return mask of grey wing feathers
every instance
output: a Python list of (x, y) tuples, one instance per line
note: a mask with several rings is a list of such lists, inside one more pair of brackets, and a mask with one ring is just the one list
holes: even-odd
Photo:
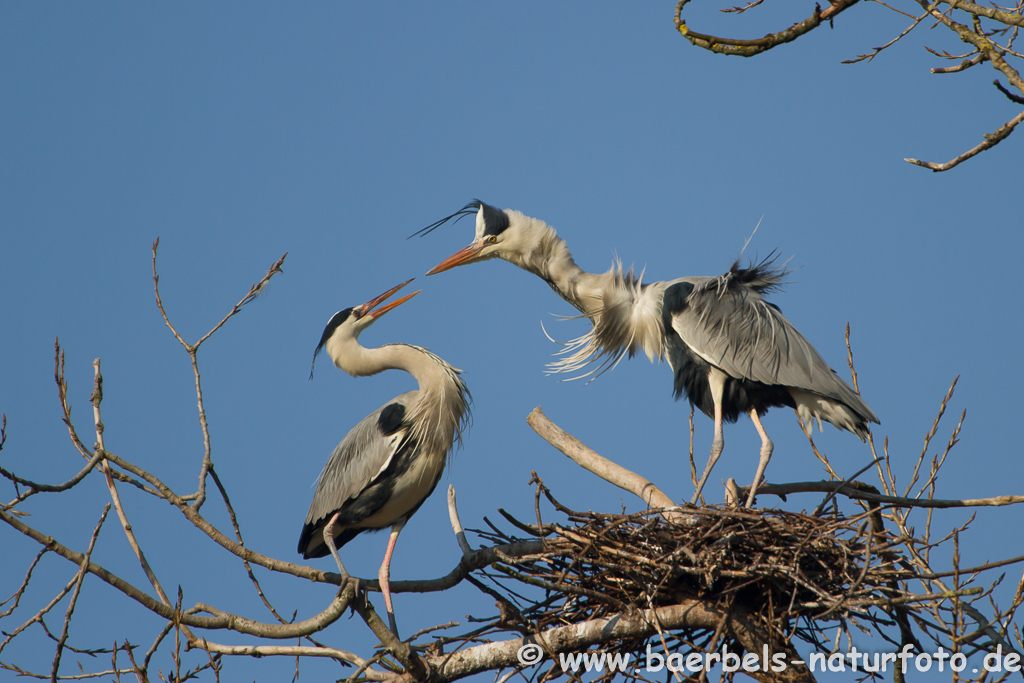
[(409, 392), (390, 401), (361, 420), (342, 440), (334, 450), (317, 481), (315, 494), (306, 518), (306, 524), (314, 524), (358, 496), (365, 489), (384, 471), (407, 437), (407, 430), (403, 427), (387, 435), (382, 434), (380, 427), (381, 414), (388, 408), (396, 403), (405, 404), (414, 392)]
[(759, 293), (748, 288), (721, 288), (716, 286), (717, 278), (711, 278), (694, 288), (684, 309), (672, 316), (672, 327), (695, 354), (734, 377), (801, 389), (841, 401), (866, 419), (877, 423), (878, 419), (862, 399), (835, 373), (814, 348), (781, 313), (777, 307), (763, 300)]

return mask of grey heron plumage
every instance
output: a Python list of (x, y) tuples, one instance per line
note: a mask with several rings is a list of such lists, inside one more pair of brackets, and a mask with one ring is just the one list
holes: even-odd
[(562, 357), (551, 364), (552, 371), (599, 373), (642, 351), (650, 360), (666, 360), (673, 372), (675, 397), (686, 395), (692, 404), (714, 420), (715, 433), (710, 456), (692, 499), (695, 504), (724, 446), (722, 422), (733, 422), (743, 413), (749, 414), (762, 441), (758, 466), (746, 504), (750, 508), (773, 447), (759, 419), (772, 406), (794, 407), (808, 432), (823, 419), (866, 440), (869, 423), (879, 420), (858, 394), (830, 368), (817, 351), (764, 295), (781, 285), (785, 272), (776, 267), (773, 257), (743, 269), (736, 263), (721, 277), (694, 276), (649, 283), (617, 262), (604, 274), (589, 273), (577, 266), (564, 240), (546, 223), (511, 209), (501, 210), (477, 200), (415, 234), (426, 234), (448, 222), (476, 215), (476, 233), (471, 243), (428, 271), (429, 275), (474, 262), (498, 257), (538, 276), (593, 323), (591, 330), (567, 344)]
[(344, 582), (349, 576), (336, 550), (361, 533), (392, 527), (387, 549), (378, 575), (392, 629), (397, 632), (389, 585), (391, 555), (403, 526), (435, 489), (455, 444), (459, 444), (469, 418), (470, 395), (457, 369), (422, 347), (405, 344), (389, 344), (376, 348), (365, 348), (358, 343), (359, 334), (386, 313), (416, 295), (418, 291), (374, 310), (410, 280), (359, 306), (342, 310), (330, 318), (314, 354), (313, 363), (321, 350), (325, 350), (335, 365), (352, 376), (370, 376), (389, 369), (405, 370), (414, 376), (419, 388), (396, 397), (361, 420), (337, 445), (316, 483), (315, 493), (298, 542), (298, 552), (308, 559), (332, 555)]

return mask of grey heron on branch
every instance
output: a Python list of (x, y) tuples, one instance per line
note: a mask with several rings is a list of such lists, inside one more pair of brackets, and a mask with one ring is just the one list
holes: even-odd
[(378, 575), (392, 630), (398, 635), (389, 585), (391, 556), (402, 528), (436, 488), (454, 445), (461, 442), (461, 435), (468, 422), (470, 395), (457, 369), (422, 347), (405, 344), (388, 344), (374, 349), (359, 345), (358, 335), (389, 311), (415, 296), (418, 291), (373, 310), (412, 280), (407, 281), (359, 306), (339, 311), (328, 321), (313, 357), (313, 364), (323, 348), (337, 367), (353, 376), (370, 376), (389, 369), (400, 369), (412, 374), (420, 388), (401, 394), (361, 420), (337, 445), (317, 481), (315, 492), (298, 543), (298, 552), (307, 559), (333, 555), (341, 576), (342, 587), (349, 576), (336, 550), (361, 533), (391, 527), (390, 538)]
[(691, 502), (698, 503), (703, 488), (724, 447), (723, 421), (735, 422), (742, 412), (750, 416), (761, 439), (760, 459), (746, 503), (750, 508), (774, 447), (759, 419), (771, 406), (794, 407), (809, 436), (813, 421), (825, 420), (866, 440), (869, 423), (879, 420), (858, 394), (829, 367), (816, 350), (764, 295), (781, 286), (785, 271), (776, 268), (773, 257), (743, 269), (737, 261), (725, 274), (716, 277), (692, 276), (648, 284), (617, 262), (604, 274), (589, 273), (577, 266), (565, 242), (544, 222), (510, 209), (503, 211), (478, 200), (415, 233), (424, 235), (450, 221), (476, 215), (476, 233), (471, 243), (428, 271), (428, 276), (477, 261), (500, 258), (536, 275), (592, 322), (592, 330), (568, 343), (562, 358), (551, 364), (553, 372), (578, 372), (594, 367), (587, 375), (602, 372), (641, 351), (651, 360), (666, 359), (673, 372), (675, 397), (686, 395), (692, 404), (714, 420), (714, 437), (710, 455)]

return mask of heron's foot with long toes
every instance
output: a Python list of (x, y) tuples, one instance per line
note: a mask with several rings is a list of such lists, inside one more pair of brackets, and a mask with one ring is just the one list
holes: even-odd
[(724, 448), (724, 439), (719, 428), (717, 429), (707, 464), (695, 489), (691, 504), (695, 506), (699, 505), (702, 491), (712, 471)]
[(360, 579), (349, 575), (346, 575), (341, 577), (339, 588), (337, 594), (340, 595), (344, 592), (349, 582), (351, 582), (353, 586), (353, 594), (358, 595), (362, 588)]
[(752, 408), (749, 414), (754, 425), (762, 441), (762, 444), (759, 455), (759, 463), (752, 482), (746, 504), (747, 508), (752, 509), (754, 505), (757, 489), (764, 480), (764, 475), (766, 467), (773, 453), (773, 444), (766, 432), (760, 420), (757, 410)]

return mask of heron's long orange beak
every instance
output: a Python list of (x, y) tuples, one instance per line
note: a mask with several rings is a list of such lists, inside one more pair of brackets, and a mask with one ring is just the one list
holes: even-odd
[(373, 318), (378, 318), (393, 309), (417, 295), (421, 290), (416, 291), (393, 302), (392, 302), (381, 308), (370, 312), (368, 315)]
[(393, 309), (417, 295), (421, 290), (415, 292), (375, 310), (371, 310), (376, 306), (386, 300), (396, 292), (410, 283), (411, 279), (396, 286), (384, 293), (372, 299), (358, 308), (363, 315), (367, 315), (373, 318), (378, 318)]
[(425, 274), (428, 276), (442, 272), (458, 266), (473, 262), (479, 255), (486, 243), (481, 239), (473, 242), (468, 246), (457, 252), (435, 266)]

